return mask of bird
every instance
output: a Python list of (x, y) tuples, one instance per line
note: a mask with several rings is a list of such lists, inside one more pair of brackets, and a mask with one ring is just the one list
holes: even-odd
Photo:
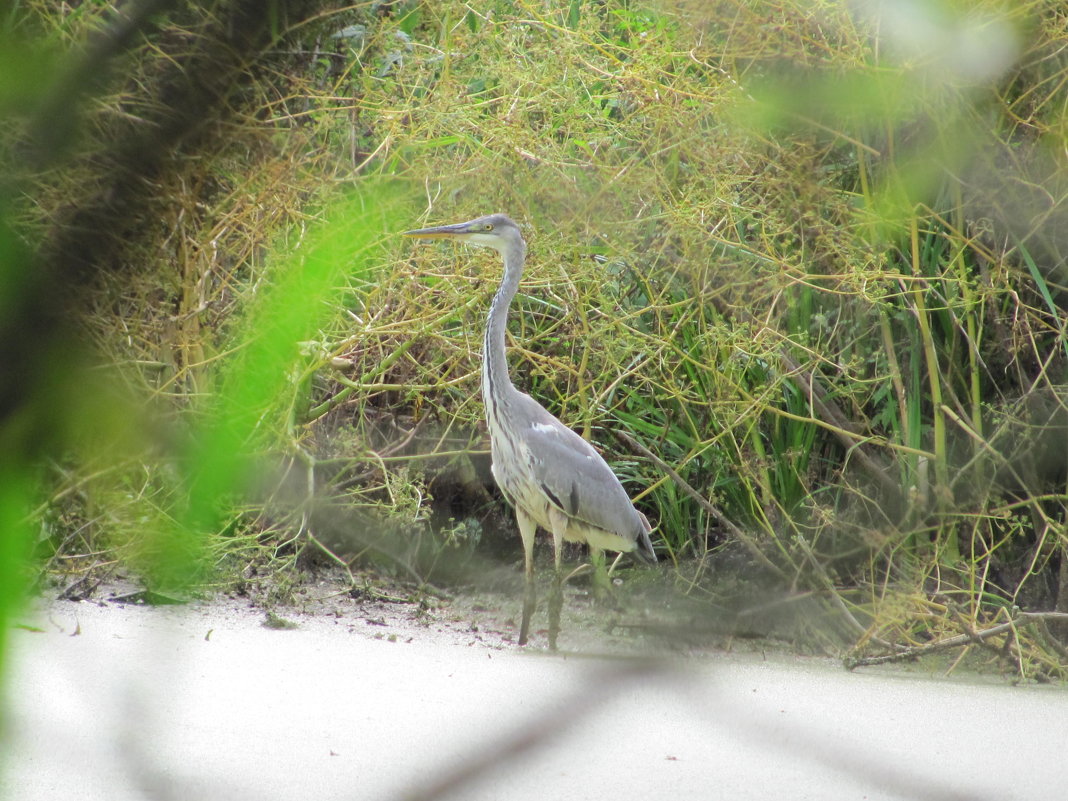
[(457, 224), (403, 231), (405, 236), (421, 239), (445, 239), (496, 250), (504, 261), (503, 277), (491, 303), (485, 327), (482, 359), (481, 388), (491, 445), (491, 473), (504, 497), (514, 509), (524, 552), (525, 588), (518, 645), (526, 645), (536, 601), (532, 552), (538, 526), (552, 535), (555, 571), (550, 593), (548, 638), (550, 650), (556, 650), (562, 601), (561, 549), (564, 541), (587, 543), (593, 561), (599, 564), (604, 550), (629, 553), (648, 564), (657, 563), (648, 518), (635, 508), (617, 476), (590, 443), (562, 423), (531, 396), (517, 389), (509, 376), (505, 343), (508, 311), (519, 286), (526, 259), (526, 243), (516, 222), (499, 212)]

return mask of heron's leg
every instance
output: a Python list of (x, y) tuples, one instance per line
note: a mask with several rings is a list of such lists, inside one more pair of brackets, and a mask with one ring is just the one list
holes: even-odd
[(536, 522), (524, 511), (517, 507), (516, 514), (524, 551), (525, 569), (525, 583), (522, 616), (518, 645), (525, 645), (528, 639), (530, 621), (536, 604), (536, 596), (533, 569), (533, 552), (536, 529)]
[(549, 645), (551, 650), (555, 651), (557, 647), (557, 638), (560, 627), (560, 621), (563, 602), (563, 577), (561, 567), (562, 550), (567, 521), (566, 516), (553, 509), (550, 513), (554, 551), (554, 574), (552, 582), (549, 603)]
[(610, 596), (612, 589), (611, 581), (606, 566), (606, 562), (603, 549), (590, 545), (589, 550), (590, 560), (593, 567), (593, 573), (591, 581), (593, 593), (595, 597), (602, 599)]

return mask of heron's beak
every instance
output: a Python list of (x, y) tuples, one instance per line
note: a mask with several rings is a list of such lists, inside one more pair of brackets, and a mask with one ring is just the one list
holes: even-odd
[(442, 226), (411, 230), (403, 232), (402, 235), (422, 239), (438, 239), (453, 238), (463, 234), (468, 233), (467, 228), (467, 223)]

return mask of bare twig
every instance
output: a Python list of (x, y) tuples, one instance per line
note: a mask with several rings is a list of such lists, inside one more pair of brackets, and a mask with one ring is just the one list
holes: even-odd
[(492, 771), (498, 771), (521, 760), (529, 760), (531, 756), (598, 709), (615, 695), (639, 684), (648, 683), (652, 677), (667, 670), (664, 663), (640, 659), (624, 660), (590, 678), (588, 684), (575, 691), (572, 696), (547, 712), (533, 718), (516, 730), (499, 738), (494, 746), (449, 769), (443, 770), (421, 786), (414, 787), (403, 797), (408, 801), (431, 801), (470, 790), (475, 783)]
[(1055, 621), (1068, 621), (1068, 612), (1019, 612), (1016, 616), (1004, 622), (983, 630), (970, 630), (965, 633), (924, 645), (903, 649), (897, 653), (870, 657), (849, 657), (843, 662), (849, 670), (859, 667), (915, 659), (934, 652), (976, 643), (983, 643), (992, 637), (1014, 631), (1017, 627), (1038, 622)]

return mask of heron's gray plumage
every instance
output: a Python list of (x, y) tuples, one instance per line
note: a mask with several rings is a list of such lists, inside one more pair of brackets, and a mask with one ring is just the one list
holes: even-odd
[(620, 483), (605, 461), (585, 439), (558, 422), (533, 399), (527, 398), (546, 418), (531, 426), (525, 435), (532, 457), (533, 479), (557, 499), (557, 505), (570, 517), (609, 533), (637, 542), (643, 529), (641, 520)]
[[(491, 441), (493, 475), (504, 495), (515, 508), (523, 541), (527, 582), (519, 644), (524, 644), (533, 607), (532, 556), (534, 530), (537, 525), (553, 534), (558, 583), (561, 540), (586, 542), (594, 552), (604, 549), (633, 553), (644, 561), (656, 562), (648, 522), (635, 508), (611, 468), (588, 442), (565, 426), (534, 399), (516, 389), (509, 378), (505, 348), (505, 334), (508, 309), (518, 289), (525, 261), (526, 245), (516, 224), (505, 215), (494, 214), (465, 223), (405, 232), (421, 238), (455, 238), (470, 244), (492, 247), (502, 255), (505, 273), (491, 304), (484, 337), (482, 389)], [(558, 628), (559, 600), (555, 594), (550, 603), (550, 646), (555, 646), (554, 618)]]

